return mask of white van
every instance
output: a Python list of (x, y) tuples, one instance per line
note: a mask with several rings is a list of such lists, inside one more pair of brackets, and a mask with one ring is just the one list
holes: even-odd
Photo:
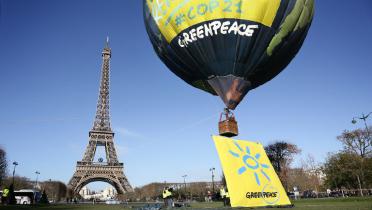
[(16, 191), (14, 192), (16, 200), (17, 200), (17, 204), (25, 205), (29, 205), (38, 202), (41, 196), (41, 193), (38, 191), (31, 189), (21, 189), (23, 190)]
[(26, 205), (30, 205), (31, 203), (31, 198), (29, 196), (25, 196), (19, 195), (20, 196), (15, 196), (17, 203), (18, 204)]

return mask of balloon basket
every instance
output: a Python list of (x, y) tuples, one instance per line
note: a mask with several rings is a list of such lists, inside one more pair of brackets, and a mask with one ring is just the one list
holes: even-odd
[(233, 137), (238, 135), (238, 125), (234, 115), (227, 107), (223, 113), (221, 113), (218, 128), (219, 126), (219, 135), (221, 136), (230, 137), (228, 138)]

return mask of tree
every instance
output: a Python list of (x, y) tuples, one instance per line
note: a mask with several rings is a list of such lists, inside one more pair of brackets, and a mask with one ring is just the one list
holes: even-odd
[[(211, 183), (203, 182), (193, 182), (195, 183), (191, 183), (190, 182), (188, 191), (189, 191), (191, 196), (192, 196), (198, 200), (200, 201), (204, 201), (204, 197), (207, 196), (207, 191), (209, 191), (213, 193), (212, 189), (212, 185)], [(215, 181), (215, 189), (217, 188), (217, 184)]]
[(47, 195), (44, 189), (43, 192), (39, 202), (41, 204), (49, 204), (48, 196)]
[(366, 158), (364, 161), (364, 167), (365, 165), (364, 173), (364, 177), (365, 181), (364, 179), (365, 188), (367, 188), (371, 189), (372, 187), (372, 158)]
[(288, 191), (288, 171), (294, 155), (300, 153), (301, 150), (295, 145), (282, 141), (278, 141), (265, 147), (265, 150), (273, 166), (284, 186)]
[(49, 198), (55, 201), (58, 201), (65, 200), (65, 199), (67, 195), (67, 186), (63, 183), (59, 181), (54, 181), (50, 180), (48, 181), (40, 182), (41, 189), (45, 189), (43, 190), (47, 193), (48, 197)]
[(371, 127), (363, 129), (358, 129), (351, 131), (346, 130), (339, 136), (336, 138), (343, 144), (344, 152), (340, 156), (347, 161), (346, 165), (348, 166), (351, 161), (354, 165), (350, 165), (350, 168), (343, 168), (349, 171), (357, 180), (358, 187), (360, 190), (360, 194), (363, 196), (362, 188), (368, 185), (369, 179), (368, 179), (370, 167), (368, 167), (370, 160), (372, 157), (371, 132), (370, 134)]
[(295, 187), (297, 187), (299, 191), (302, 191), (310, 189), (314, 186), (312, 186), (309, 183), (309, 179), (308, 175), (304, 170), (303, 168), (292, 168), (294, 169), (289, 169), (288, 176), (288, 188), (292, 189)]
[(7, 167), (6, 153), (4, 149), (0, 147), (0, 186), (4, 185), (3, 184), (4, 178), (5, 180)]
[(352, 153), (341, 152), (329, 155), (324, 165), (324, 172), (326, 176), (325, 184), (331, 188), (336, 188), (340, 189), (344, 187), (351, 189), (359, 188), (360, 189), (362, 188), (362, 184), (360, 178), (362, 173), (360, 167), (361, 157)]
[(307, 159), (303, 160), (302, 163), (302, 169), (305, 173), (307, 178), (307, 184), (311, 185), (309, 186), (311, 187), (307, 189), (311, 189), (315, 190), (316, 193), (319, 192), (322, 185), (322, 177), (321, 179), (322, 172), (322, 168), (320, 164), (316, 162), (314, 157), (312, 155), (308, 155)]
[[(33, 188), (33, 184), (29, 179), (25, 177), (15, 176), (14, 179), (14, 190), (27, 189), (29, 189)], [(8, 177), (4, 180), (4, 186), (10, 186), (12, 183), (12, 176)]]
[(300, 150), (296, 145), (292, 144), (282, 141), (278, 141), (265, 147), (265, 150), (276, 172), (281, 172), (286, 165), (291, 163), (294, 155), (300, 153)]
[(369, 127), (369, 129), (365, 128), (366, 129), (358, 129), (351, 131), (346, 130), (339, 136), (337, 138), (343, 145), (345, 151), (356, 154), (363, 158), (368, 157), (372, 157), (372, 147), (370, 139), (372, 134), (368, 131), (372, 130), (372, 127)]
[(162, 196), (162, 192), (165, 186), (164, 187), (164, 183), (152, 183), (139, 188), (135, 189), (135, 191), (137, 194), (138, 198), (140, 198), (140, 200), (156, 200), (156, 198), (161, 198)]
[[(346, 152), (340, 152), (338, 153), (329, 155), (325, 164), (324, 163), (323, 171), (326, 176), (325, 183), (328, 187), (341, 189), (343, 187), (350, 189), (359, 189), (361, 195), (363, 195), (362, 190), (363, 187), (372, 187), (372, 158), (363, 158), (358, 155), (354, 153)], [(360, 167), (363, 161), (365, 168)]]

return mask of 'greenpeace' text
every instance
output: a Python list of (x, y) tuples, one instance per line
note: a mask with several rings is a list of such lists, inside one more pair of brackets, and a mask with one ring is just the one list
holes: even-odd
[(205, 37), (212, 36), (220, 34), (229, 34), (233, 33), (233, 34), (242, 36), (251, 37), (255, 31), (253, 30), (258, 28), (258, 25), (254, 25), (240, 24), (236, 21), (231, 24), (231, 22), (229, 21), (223, 21), (225, 22), (217, 21), (213, 21), (208, 24), (204, 24), (195, 28), (191, 29), (188, 33), (183, 33), (183, 34), (179, 36), (178, 43), (180, 47), (186, 47), (191, 43), (196, 41), (199, 39), (204, 39)]

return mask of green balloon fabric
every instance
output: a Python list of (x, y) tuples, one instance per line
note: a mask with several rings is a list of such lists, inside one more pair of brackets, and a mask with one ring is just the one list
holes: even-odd
[(219, 95), (228, 109), (235, 109), (249, 91), (258, 87), (269, 81), (279, 74), (290, 62), (301, 48), (311, 24), (314, 12), (314, 0), (144, 0), (144, 17), (146, 29), (155, 51), (159, 57), (172, 72), (190, 85), (215, 95)]

